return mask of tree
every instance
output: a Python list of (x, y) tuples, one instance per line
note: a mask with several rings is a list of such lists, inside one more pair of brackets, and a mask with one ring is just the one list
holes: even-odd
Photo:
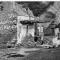
[(37, 16), (35, 17), (39, 16), (45, 12), (46, 12), (46, 11), (50, 6), (54, 4), (54, 2), (48, 2), (48, 4), (47, 4), (40, 2), (21, 2), (19, 3), (23, 5), (23, 8), (29, 9), (28, 8), (33, 12), (34, 16)]

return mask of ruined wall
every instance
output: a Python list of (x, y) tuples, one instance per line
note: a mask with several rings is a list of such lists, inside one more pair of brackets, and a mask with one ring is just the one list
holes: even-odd
[[(33, 16), (34, 18), (33, 13), (30, 10), (28, 10), (29, 13), (27, 14), (27, 12), (25, 8), (22, 8), (22, 5), (18, 4), (14, 2), (3, 2), (2, 4), (0, 4), (0, 6), (3, 6), (3, 11), (0, 11), (0, 21), (2, 21), (3, 22), (3, 24), (0, 23), (0, 27), (2, 26), (3, 27), (6, 25), (6, 26), (13, 26), (16, 22), (13, 24), (13, 23), (11, 23), (9, 24), (8, 21), (11, 21), (12, 22), (14, 20), (17, 20), (13, 18), (18, 16), (28, 16), (28, 14), (29, 14), (30, 16)], [(12, 34), (14, 36), (15, 34), (18, 35), (16, 34), (16, 28), (13, 28), (13, 29), (11, 28), (11, 29), (3, 29), (1, 30), (1, 28), (0, 28), (0, 36), (2, 36), (0, 37), (0, 42), (2, 40), (4, 41), (4, 40), (11, 40), (13, 37), (12, 37)], [(56, 24), (60, 22), (60, 2), (56, 2), (54, 3), (54, 6), (51, 6), (47, 11), (51, 11), (56, 14), (57, 17), (56, 17)], [(45, 26), (48, 27), (48, 26), (51, 23), (43, 24)], [(43, 18), (42, 18), (43, 16), (39, 18), (43, 20)], [(1, 25), (4, 25), (4, 26)], [(45, 17), (44, 18), (45, 19)], [(7, 22), (5, 23), (5, 22)], [(9, 36), (7, 37), (7, 36)], [(8, 37), (10, 37), (8, 38)], [(59, 22), (58, 21), (59, 21)]]

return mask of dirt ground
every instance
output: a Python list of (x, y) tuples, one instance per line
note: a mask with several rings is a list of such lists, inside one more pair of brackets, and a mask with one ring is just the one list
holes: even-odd
[[(39, 50), (34, 50), (35, 48), (26, 49), (28, 48), (22, 49), (22, 50), (26, 50), (26, 53), (28, 53), (28, 55), (21, 55), (23, 54), (20, 55), (16, 55), (15, 53), (15, 56), (12, 56), (12, 54), (11, 55), (10, 57), (8, 53), (13, 53), (14, 53), (20, 49), (21, 50), (21, 49), (22, 48), (16, 49), (6, 49), (0, 50), (0, 60), (60, 60), (60, 47), (57, 48), (49, 48), (51, 49), (39, 48), (40, 49), (36, 48), (36, 49), (37, 49)], [(28, 51), (28, 50), (29, 50), (30, 51)]]

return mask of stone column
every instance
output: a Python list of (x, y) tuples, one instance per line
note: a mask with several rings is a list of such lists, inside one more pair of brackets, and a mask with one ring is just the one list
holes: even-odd
[(39, 36), (41, 36), (41, 40), (43, 40), (44, 36), (43, 27), (40, 22), (38, 28), (39, 32)]
[(21, 43), (24, 39), (24, 38), (26, 35), (26, 26), (21, 24), (20, 22), (21, 20), (22, 19), (18, 18), (17, 25), (17, 44)]
[(56, 28), (55, 31), (55, 36), (58, 36), (59, 30), (59, 28)]

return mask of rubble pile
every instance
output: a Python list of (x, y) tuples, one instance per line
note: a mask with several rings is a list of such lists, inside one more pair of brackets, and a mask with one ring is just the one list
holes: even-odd
[(29, 35), (29, 36), (24, 37), (24, 39), (21, 44), (22, 44), (23, 47), (34, 47), (35, 46), (34, 37), (31, 36), (33, 35)]

